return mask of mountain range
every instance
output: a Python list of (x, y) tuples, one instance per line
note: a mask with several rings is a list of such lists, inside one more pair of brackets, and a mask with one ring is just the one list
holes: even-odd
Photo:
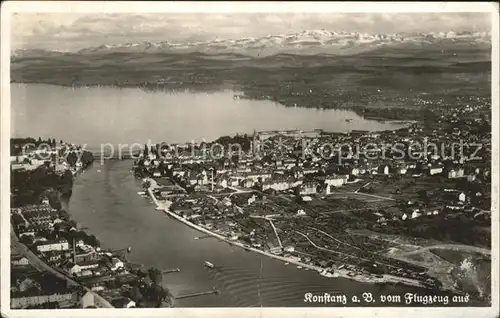
[(76, 52), (63, 52), (34, 49), (15, 50), (12, 55), (16, 57), (68, 54), (89, 55), (117, 53), (191, 53), (195, 52), (213, 55), (222, 54), (238, 54), (250, 56), (269, 56), (283, 53), (300, 55), (315, 54), (349, 55), (374, 50), (382, 47), (399, 48), (416, 48), (431, 47), (445, 49), (461, 47), (491, 46), (491, 34), (487, 32), (448, 32), (401, 34), (371, 34), (352, 32), (335, 32), (323, 30), (311, 30), (296, 33), (281, 35), (270, 35), (263, 37), (249, 37), (237, 39), (224, 39), (200, 42), (180, 43), (175, 43), (167, 41), (155, 42), (146, 41), (135, 43), (111, 44), (105, 44), (95, 47), (84, 48)]

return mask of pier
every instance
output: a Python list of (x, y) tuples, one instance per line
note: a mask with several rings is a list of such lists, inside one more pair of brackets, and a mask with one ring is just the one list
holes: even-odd
[(196, 297), (201, 296), (214, 294), (217, 295), (219, 294), (219, 292), (218, 290), (214, 288), (213, 290), (204, 292), (194, 293), (192, 294), (182, 295), (174, 298), (177, 300), (178, 299), (182, 299)]
[(112, 152), (94, 151), (92, 153), (95, 161), (108, 160), (124, 160), (135, 159), (139, 158), (141, 152), (133, 152), (135, 153), (130, 152), (125, 149), (121, 150), (123, 151)]
[(162, 273), (163, 274), (173, 273), (176, 272), (180, 272), (180, 269), (178, 268), (176, 268), (174, 269), (163, 270)]

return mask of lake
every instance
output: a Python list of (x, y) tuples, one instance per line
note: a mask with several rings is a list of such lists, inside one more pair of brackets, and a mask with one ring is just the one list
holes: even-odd
[[(345, 132), (349, 130), (383, 130), (401, 128), (401, 123), (386, 123), (365, 119), (351, 111), (285, 107), (272, 101), (236, 99), (232, 97), (238, 92), (226, 91), (211, 93), (201, 93), (183, 92), (175, 93), (146, 91), (138, 88), (91, 87), (72, 88), (43, 84), (11, 84), (12, 107), (11, 116), (11, 134), (15, 137), (53, 138), (83, 145), (87, 144), (87, 149), (94, 149), (103, 144), (124, 145), (136, 143), (142, 145), (150, 141), (154, 143), (160, 142), (177, 143), (196, 141), (212, 141), (221, 136), (239, 133), (251, 133), (255, 130), (298, 129), (321, 129), (337, 132)], [(350, 123), (345, 119), (353, 119)]]

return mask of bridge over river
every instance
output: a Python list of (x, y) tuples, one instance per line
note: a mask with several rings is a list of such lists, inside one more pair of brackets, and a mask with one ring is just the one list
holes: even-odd
[(95, 150), (88, 150), (91, 151), (96, 161), (111, 160), (124, 160), (137, 159), (142, 151), (129, 151), (128, 149), (124, 149), (120, 151), (119, 149), (116, 149), (116, 151), (104, 150), (105, 151)]

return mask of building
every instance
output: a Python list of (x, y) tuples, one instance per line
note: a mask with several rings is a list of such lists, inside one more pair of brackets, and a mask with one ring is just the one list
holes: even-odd
[(124, 268), (124, 264), (120, 259), (116, 258), (112, 258), (111, 263), (110, 269), (113, 271), (115, 271), (121, 268)]
[(399, 168), (395, 168), (395, 173), (401, 175), (405, 175), (407, 173), (408, 169), (405, 167), (397, 167)]
[(346, 179), (336, 176), (330, 176), (325, 178), (325, 184), (336, 187), (340, 187), (345, 184)]
[(26, 291), (34, 288), (40, 291), (41, 291), (41, 287), (39, 283), (34, 280), (30, 278), (26, 278), (20, 282), (19, 283), (17, 287), (20, 292), (24, 292)]
[(449, 179), (460, 178), (464, 177), (464, 169), (462, 168), (458, 168), (460, 169), (452, 169), (448, 171), (448, 177)]
[(242, 188), (243, 187), (250, 188), (254, 186), (255, 182), (253, 178), (248, 178), (244, 179), (241, 183)]
[(75, 264), (71, 262), (69, 262), (64, 265), (64, 269), (71, 275), (78, 274), (85, 270), (97, 268), (100, 267), (98, 263), (91, 262), (79, 264)]
[(122, 298), (115, 299), (111, 301), (111, 304), (116, 308), (134, 308), (136, 307), (136, 303), (130, 299), (126, 297), (122, 297)]
[(351, 175), (358, 176), (361, 172), (359, 168), (353, 167), (350, 172)]
[(437, 166), (431, 166), (429, 169), (429, 173), (430, 175), (434, 175), (439, 174), (443, 172), (443, 167)]
[(57, 242), (50, 243), (45, 242), (38, 245), (37, 246), (37, 251), (41, 252), (56, 251), (62, 251), (69, 250), (69, 243), (65, 240), (63, 239)]
[(419, 209), (414, 209), (411, 215), (411, 218), (414, 219), (415, 219), (421, 216), (422, 214)]
[(11, 298), (11, 309), (20, 309), (27, 308), (30, 306), (35, 306), (50, 302), (66, 302), (74, 300), (74, 295), (70, 293), (60, 294), (45, 295), (26, 297), (17, 297)]
[(260, 172), (254, 172), (252, 173), (248, 173), (246, 174), (246, 178), (250, 178), (251, 179), (255, 182), (261, 181), (265, 181), (267, 179), (271, 178), (271, 173), (264, 172), (258, 173)]
[(303, 184), (299, 186), (299, 191), (300, 195), (316, 194), (317, 192), (317, 190), (318, 184), (314, 182), (310, 182), (308, 183), (303, 183)]
[(86, 292), (82, 297), (80, 300), (80, 303), (82, 308), (95, 307), (95, 305), (94, 294), (91, 292)]
[(470, 182), (474, 182), (476, 179), (476, 174), (471, 174), (467, 176), (467, 181)]
[(35, 237), (35, 231), (26, 229), (24, 230), (20, 230), (19, 234), (19, 238), (21, 238), (25, 236), (31, 236), (32, 238)]
[(29, 265), (29, 260), (25, 257), (20, 256), (18, 257), (12, 257), (11, 260), (11, 264), (14, 266), (25, 266)]
[(458, 194), (458, 200), (462, 202), (465, 202), (466, 198), (466, 194), (463, 192), (462, 192)]
[(49, 251), (44, 253), (43, 254), (45, 259), (50, 263), (54, 263), (59, 261), (63, 259), (64, 254), (59, 251)]
[(224, 188), (228, 187), (228, 178), (224, 176), (222, 177), (217, 178), (216, 183), (216, 185), (220, 186)]
[(388, 165), (382, 165), (380, 166), (379, 166), (377, 170), (378, 174), (382, 174), (387, 175), (389, 174), (390, 168)]
[(87, 262), (96, 261), (100, 259), (100, 255), (97, 252), (93, 251), (89, 251), (89, 252), (77, 254), (75, 255), (75, 259), (77, 263), (83, 263)]
[(282, 252), (282, 248), (278, 246), (274, 247), (271, 247), (270, 249), (270, 253), (275, 254), (281, 254)]
[(270, 189), (272, 189), (276, 191), (284, 191), (292, 188), (298, 185), (302, 182), (294, 182), (291, 180), (266, 180), (263, 185), (262, 190), (264, 191)]

